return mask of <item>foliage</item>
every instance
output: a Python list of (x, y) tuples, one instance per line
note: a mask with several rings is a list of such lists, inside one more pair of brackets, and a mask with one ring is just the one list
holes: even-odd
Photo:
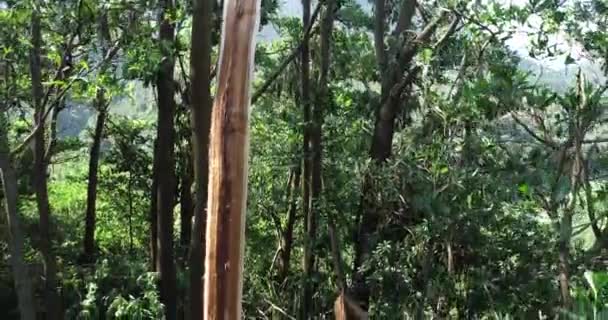
[[(392, 30), (398, 26), (402, 1), (387, 0), (381, 23), (389, 71), (379, 68), (376, 11), (370, 1), (339, 0), (335, 13), (327, 97), (321, 95), (321, 22), (328, 1), (319, 1), (321, 9), (310, 36), (312, 102), (320, 114), (321, 142), (322, 193), (312, 206), (318, 211), (314, 271), (309, 279), (303, 275), (305, 232), (303, 185), (289, 185), (310, 154), (303, 154), (308, 125), (303, 114), (301, 57), (298, 53), (304, 28), (301, 18), (283, 14), (281, 1), (263, 0), (262, 33), (256, 50), (254, 92), (260, 93), (250, 115), (250, 154), (243, 304), (245, 318), (294, 318), (301, 304), (303, 283), (314, 286), (314, 318), (331, 317), (334, 299), (342, 288), (330, 246), (337, 241), (348, 292), (358, 273), (365, 274), (371, 293), (369, 311), (371, 319), (436, 318), (465, 319), (525, 319), (544, 318), (601, 319), (608, 317), (608, 276), (604, 271), (608, 245), (606, 127), (608, 56), (606, 0), (560, 1), (533, 0), (514, 5), (507, 1), (419, 1), (410, 26), (401, 33)], [(48, 152), (49, 201), (51, 205), (53, 252), (57, 257), (65, 316), (70, 319), (161, 319), (166, 311), (159, 298), (158, 277), (150, 252), (154, 176), (161, 171), (189, 172), (192, 158), (189, 51), (193, 9), (191, 2), (179, 0), (168, 16), (177, 33), (175, 43), (158, 43), (159, 1), (0, 1), (0, 137), (6, 137), (18, 179), (19, 211), (25, 236), (26, 261), (33, 275), (36, 293), (43, 289), (40, 226), (32, 177), (34, 153), (29, 143), (16, 150), (35, 129), (30, 65), (32, 16), (40, 14), (42, 31), (41, 63), (45, 108), (57, 111), (57, 130), (52, 132), (52, 111), (43, 130), (48, 138), (56, 137)], [(175, 61), (176, 148), (174, 167), (154, 169), (159, 67), (164, 62), (161, 47), (168, 46)], [(101, 144), (95, 230), (96, 262), (82, 258), (90, 150), (102, 92), (109, 109)], [(16, 298), (8, 262), (11, 255), (3, 202), (0, 226), (0, 319), (16, 319)], [(173, 236), (180, 310), (188, 307), (188, 245), (181, 227), (182, 203), (175, 203)], [(372, 253), (356, 271), (357, 247), (366, 200), (372, 202), (379, 221), (372, 232)], [(413, 57), (398, 77), (413, 79), (393, 97), (387, 97), (386, 76), (403, 62), (402, 45), (414, 45)], [(388, 159), (376, 161), (370, 153), (380, 120), (392, 116)], [(283, 280), (279, 272), (291, 209), (296, 209), (290, 265)], [(211, 65), (217, 64), (221, 23), (219, 6), (213, 7)], [(418, 42), (413, 37), (438, 17), (442, 17), (428, 40)], [(174, 182), (176, 198), (201, 186), (185, 190), (182, 175)], [(566, 272), (571, 305), (565, 302), (559, 281)], [(396, 100), (393, 116), (381, 112), (388, 99)], [(104, 43), (100, 22), (105, 18), (111, 42)], [(336, 226), (336, 240), (329, 235), (332, 224)], [(217, 74), (210, 85), (215, 90)]]

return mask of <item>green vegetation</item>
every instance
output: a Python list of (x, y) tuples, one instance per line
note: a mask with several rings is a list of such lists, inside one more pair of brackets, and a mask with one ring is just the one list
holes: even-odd
[[(334, 302), (341, 293), (373, 319), (608, 319), (608, 157), (604, 156), (608, 146), (608, 0), (437, 0), (349, 0), (291, 1), (263, 0), (259, 41), (256, 48), (251, 114), (243, 296), (243, 317), (249, 319), (322, 319), (334, 317)], [(0, 0), (0, 264), (0, 319), (202, 319), (201, 282), (205, 242), (205, 227), (208, 175), (218, 174), (208, 163), (208, 132), (216, 86), (223, 0)], [(302, 8), (303, 17), (286, 15), (286, 6)]]

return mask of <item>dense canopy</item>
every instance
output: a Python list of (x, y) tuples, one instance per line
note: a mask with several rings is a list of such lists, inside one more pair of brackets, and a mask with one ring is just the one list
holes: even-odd
[[(0, 319), (229, 319), (241, 313), (244, 319), (608, 319), (608, 156), (608, 0), (317, 0), (261, 1), (223, 0), (0, 0), (0, 256)], [(239, 236), (244, 215), (244, 237)]]

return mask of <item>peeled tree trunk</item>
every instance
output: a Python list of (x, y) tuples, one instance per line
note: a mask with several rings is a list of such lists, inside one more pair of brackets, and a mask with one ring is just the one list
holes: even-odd
[(224, 0), (224, 21), (220, 54), (218, 88), (212, 113), (212, 120), (210, 144), (210, 161), (207, 230), (206, 238), (204, 319), (212, 320), (217, 319), (228, 320), (241, 319), (241, 311), (245, 226), (245, 215), (247, 192), (247, 164), (249, 148), (249, 121), (250, 93), (253, 71), (256, 33), (258, 29), (260, 17), (260, 0)]
[[(39, 247), (43, 258), (44, 276), (44, 287), (47, 319), (53, 320), (62, 318), (61, 313), (61, 303), (59, 295), (57, 291), (58, 286), (57, 275), (57, 267), (52, 245), (50, 207), (48, 193), (48, 188), (47, 173), (48, 165), (46, 159), (46, 153), (45, 130), (40, 129), (35, 131), (34, 140), (34, 163), (32, 175), (33, 187), (35, 194), (37, 208), (39, 212), (39, 234), (40, 240)], [(45, 107), (42, 103), (43, 91), (41, 69), (41, 51), (42, 41), (40, 19), (36, 10), (32, 14), (32, 23), (31, 27), (32, 35), (32, 47), (30, 53), (30, 69), (32, 84), (32, 92), (34, 111), (34, 123), (36, 127), (44, 128), (45, 124)]]
[(203, 283), (202, 279), (204, 254), (203, 246), (204, 236), (203, 231), (207, 208), (207, 198), (209, 163), (209, 134), (211, 123), (212, 100), (210, 91), (211, 73), (211, 45), (212, 17), (213, 5), (211, 0), (195, 0), (193, 14), (191, 41), (191, 59), (190, 63), (191, 79), (192, 135), (193, 162), (195, 193), (193, 218), (189, 257), (189, 282), (190, 316), (192, 320), (203, 320)]
[(174, 37), (174, 27), (170, 18), (174, 5), (172, 0), (163, 0), (161, 4), (161, 11), (159, 37), (159, 43), (163, 57), (159, 70), (157, 78), (158, 108), (157, 144), (158, 152), (158, 165), (155, 173), (157, 180), (157, 204), (158, 254), (160, 281), (160, 300), (165, 306), (166, 320), (173, 320), (177, 318), (177, 303), (176, 270), (173, 246), (173, 224), (174, 220), (173, 211), (175, 203), (175, 173), (173, 169), (175, 164), (174, 153), (174, 138), (175, 134), (174, 123), (175, 104), (174, 97), (174, 81), (173, 77), (174, 69), (173, 49)]

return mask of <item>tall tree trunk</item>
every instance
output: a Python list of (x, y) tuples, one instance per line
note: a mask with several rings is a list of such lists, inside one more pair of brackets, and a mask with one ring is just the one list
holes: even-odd
[(163, 0), (161, 4), (159, 43), (163, 57), (160, 67), (157, 80), (158, 104), (158, 125), (157, 130), (158, 152), (158, 165), (156, 174), (158, 183), (157, 193), (158, 245), (158, 253), (160, 280), (160, 300), (165, 306), (167, 320), (176, 320), (177, 303), (176, 284), (176, 269), (173, 248), (173, 228), (174, 214), (173, 216), (175, 190), (174, 155), (174, 116), (175, 110), (173, 73), (174, 69), (173, 49), (174, 37), (174, 27), (169, 17), (174, 9), (173, 0)]
[[(47, 318), (53, 320), (62, 318), (61, 313), (61, 302), (58, 292), (57, 267), (52, 245), (50, 208), (48, 195), (47, 166), (45, 154), (46, 150), (45, 135), (45, 130), (41, 129), (36, 131), (34, 138), (34, 163), (32, 175), (33, 186), (35, 193), (37, 207), (40, 219), (39, 223), (40, 249), (43, 258), (44, 272), (44, 287), (47, 312)], [(32, 48), (30, 54), (30, 69), (32, 81), (32, 95), (34, 102), (34, 122), (35, 126), (44, 127), (44, 121), (45, 107), (42, 103), (43, 91), (41, 69), (41, 52), (42, 40), (39, 13), (34, 10), (32, 14)]]
[(210, 165), (207, 230), (206, 238), (204, 318), (226, 320), (241, 319), (241, 311), (245, 226), (245, 215), (247, 191), (247, 163), (249, 147), (249, 120), (250, 92), (253, 73), (256, 34), (258, 30), (260, 18), (260, 0), (224, 0), (224, 21), (220, 54), (218, 88), (212, 115), (212, 122), (210, 142)]
[[(108, 102), (106, 100), (104, 88), (98, 88), (96, 93), (95, 104), (95, 108), (98, 112), (95, 129), (93, 137), (93, 142), (91, 146), (88, 171), (87, 202), (85, 221), (84, 247), (83, 254), (85, 261), (93, 262), (95, 254), (95, 238), (96, 216), (96, 208), (98, 177), (98, 171), (101, 143), (107, 115)], [(100, 36), (99, 40), (102, 56), (105, 57), (109, 49), (111, 38), (108, 23), (107, 13), (103, 12), (100, 16), (99, 21), (99, 32)], [(107, 68), (107, 63), (101, 69), (100, 74), (103, 74)]]
[(0, 176), (3, 190), (4, 200), (4, 208), (6, 211), (9, 235), (8, 233), (8, 238), (10, 253), (10, 262), (13, 272), (16, 292), (18, 299), (18, 304), (20, 315), (22, 320), (35, 320), (36, 316), (35, 312), (36, 308), (33, 296), (32, 285), (28, 271), (28, 267), (24, 259), (25, 245), (25, 241), (21, 225), (21, 219), (19, 215), (17, 200), (18, 200), (17, 179), (10, 157), (10, 153), (7, 132), (8, 125), (5, 112), (4, 110), (0, 110)]
[[(323, 150), (322, 141), (322, 129), (324, 118), (323, 114), (324, 108), (332, 104), (332, 95), (328, 88), (330, 67), (331, 63), (331, 48), (334, 17), (334, 12), (336, 8), (336, 2), (333, 0), (328, 0), (322, 21), (320, 36), (320, 73), (319, 82), (317, 86), (318, 92), (315, 107), (313, 111), (314, 128), (312, 145), (313, 149), (313, 172), (312, 180), (314, 201), (318, 202), (322, 191), (322, 154)], [(345, 289), (346, 283), (344, 275), (338, 235), (336, 227), (335, 217), (329, 212), (327, 216), (328, 222), (328, 230), (330, 241), (330, 249), (334, 267), (334, 271), (341, 290)]]
[(154, 142), (152, 177), (152, 181), (150, 189), (150, 209), (149, 213), (150, 225), (149, 229), (150, 237), (149, 241), (150, 255), (150, 266), (152, 271), (156, 273), (159, 269), (158, 250), (158, 177), (159, 165), (158, 138)]
[(192, 135), (193, 162), (195, 191), (195, 204), (189, 256), (190, 280), (190, 316), (192, 320), (203, 320), (203, 284), (202, 280), (204, 255), (203, 246), (207, 204), (209, 161), (209, 134), (211, 123), (211, 116), (212, 102), (210, 90), (211, 80), (211, 41), (213, 4), (211, 0), (195, 0), (194, 5), (191, 40), (191, 59), (190, 63), (191, 79)]
[[(303, 151), (304, 157), (303, 184), (303, 205), (305, 234), (303, 260), (303, 290), (302, 294), (300, 315), (301, 319), (308, 319), (313, 309), (313, 303), (312, 299), (313, 293), (312, 282), (312, 277), (314, 266), (314, 254), (313, 252), (315, 240), (316, 220), (315, 211), (313, 208), (313, 153), (312, 139), (313, 129), (312, 108), (310, 88), (310, 57), (309, 38), (303, 40), (301, 51), (301, 76), (300, 80), (301, 90), (301, 100), (303, 109), (304, 121)], [(310, 0), (302, 0), (303, 11), (302, 20), (302, 25), (306, 26), (309, 24), (311, 12), (311, 5)]]
[(99, 158), (100, 156), (100, 148), (107, 114), (105, 98), (102, 90), (98, 90), (96, 100), (96, 104), (98, 112), (95, 129), (93, 137), (93, 142), (90, 151), (88, 174), (87, 197), (87, 203), (85, 221), (84, 252), (84, 257), (86, 261), (90, 262), (94, 261), (95, 249), (96, 208)]
[(192, 219), (194, 207), (192, 196), (192, 186), (193, 182), (192, 177), (192, 161), (189, 147), (184, 154), (183, 164), (181, 173), (180, 196), (180, 245), (184, 254), (184, 262), (188, 254), (192, 229)]

